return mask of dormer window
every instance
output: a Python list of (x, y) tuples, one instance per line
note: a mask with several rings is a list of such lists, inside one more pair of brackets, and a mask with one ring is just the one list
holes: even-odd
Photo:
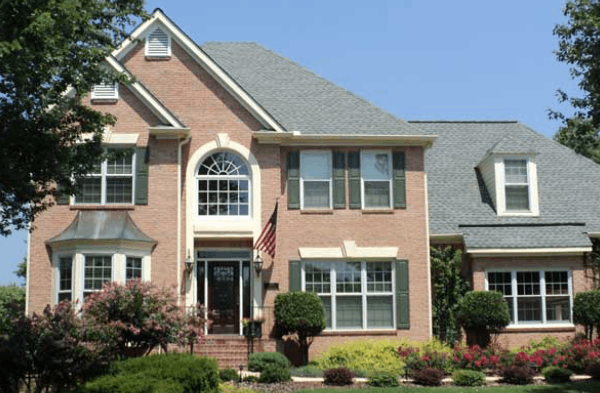
[(506, 159), (504, 162), (504, 169), (505, 207), (506, 212), (530, 212), (529, 189), (529, 185), (527, 165), (527, 159)]
[(145, 57), (171, 57), (171, 40), (170, 36), (163, 31), (159, 26), (147, 36), (145, 46)]
[(92, 90), (92, 100), (116, 100), (119, 98), (118, 93), (118, 83), (101, 83), (94, 86)]

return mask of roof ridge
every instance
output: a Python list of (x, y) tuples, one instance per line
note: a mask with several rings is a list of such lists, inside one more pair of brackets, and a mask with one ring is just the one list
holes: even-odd
[(408, 120), (405, 122), (412, 123), (463, 123), (467, 124), (471, 123), (482, 124), (510, 124), (519, 123), (519, 120)]

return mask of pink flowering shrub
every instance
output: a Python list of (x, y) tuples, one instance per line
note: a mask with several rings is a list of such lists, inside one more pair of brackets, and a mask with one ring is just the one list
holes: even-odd
[(450, 357), (448, 353), (425, 349), (422, 351), (418, 348), (402, 346), (398, 350), (398, 354), (405, 364), (405, 368), (412, 374), (418, 371), (426, 369), (434, 369), (442, 371), (444, 373), (450, 373), (452, 366), (450, 361)]
[(501, 356), (503, 356), (506, 351), (497, 346), (489, 346), (488, 348), (484, 349), (477, 345), (469, 347), (456, 347), (453, 349), (453, 353), (451, 361), (454, 369), (461, 369), (481, 371), (484, 370), (496, 370), (500, 364)]

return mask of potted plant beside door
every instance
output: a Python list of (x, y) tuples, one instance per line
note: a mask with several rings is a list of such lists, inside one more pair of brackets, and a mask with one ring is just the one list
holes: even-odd
[(247, 337), (262, 337), (262, 325), (265, 319), (257, 317), (258, 318), (245, 318), (242, 320), (243, 328), (243, 335)]

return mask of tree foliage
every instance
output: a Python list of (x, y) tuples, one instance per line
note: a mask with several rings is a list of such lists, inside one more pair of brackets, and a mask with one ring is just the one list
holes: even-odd
[[(76, 189), (72, 175), (87, 174), (103, 153), (100, 145), (104, 126), (115, 123), (114, 117), (91, 109), (83, 104), (82, 95), (64, 93), (70, 90), (82, 93), (89, 92), (94, 84), (118, 79), (125, 82), (124, 77), (116, 75), (102, 65), (103, 61), (127, 35), (126, 29), (146, 14), (143, 9), (144, 0), (2, 0), (0, 4), (0, 108), (0, 203), (0, 235), (9, 235), (11, 225), (18, 229), (25, 228), (35, 215), (49, 206), (53, 201), (46, 196), (57, 194), (56, 184), (61, 185), (61, 192), (72, 194)], [(78, 143), (84, 134), (92, 137), (85, 143)]]
[(576, 152), (594, 160), (600, 164), (600, 137), (598, 133), (600, 125), (600, 0), (568, 0), (565, 6), (564, 14), (567, 18), (567, 23), (556, 25), (553, 32), (559, 39), (559, 48), (555, 53), (558, 60), (569, 65), (572, 79), (577, 80), (579, 89), (583, 92), (582, 96), (570, 96), (562, 90), (558, 91), (559, 102), (567, 102), (576, 110), (570, 118), (557, 111), (550, 111), (550, 117), (561, 120), (563, 125), (554, 137), (558, 142), (571, 148)]
[(274, 309), (277, 336), (296, 334), (302, 353), (302, 364), (308, 364), (308, 351), (314, 337), (322, 332), (326, 325), (324, 310), (321, 300), (315, 293), (303, 292), (291, 292), (287, 293), (278, 294), (275, 300)]
[(445, 343), (452, 345), (459, 339), (460, 331), (455, 315), (458, 303), (462, 298), (469, 288), (467, 283), (461, 274), (460, 268), (462, 259), (462, 252), (451, 247), (431, 247), (431, 267), (432, 303), (433, 333), (436, 338)]
[(12, 322), (23, 314), (25, 310), (25, 289), (14, 286), (0, 286), (0, 335), (5, 334), (12, 328)]
[(496, 334), (510, 323), (510, 315), (508, 306), (501, 292), (491, 291), (472, 291), (466, 293), (464, 297), (459, 302), (456, 314), (458, 322), (467, 332), (467, 344), (471, 345), (476, 344), (484, 348), (489, 345), (491, 338), (491, 334)]
[(587, 339), (591, 340), (595, 329), (597, 334), (600, 338), (600, 290), (593, 290), (591, 291), (581, 292), (576, 294), (573, 303), (573, 318), (575, 323), (578, 324), (583, 325)]

